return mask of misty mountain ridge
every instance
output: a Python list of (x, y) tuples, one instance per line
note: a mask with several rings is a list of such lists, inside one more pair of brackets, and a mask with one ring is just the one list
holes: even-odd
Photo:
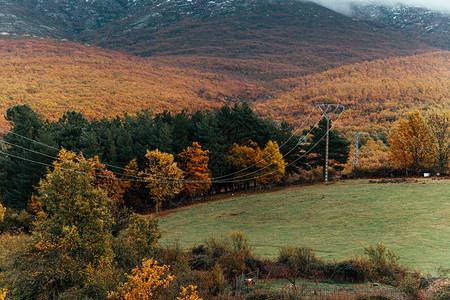
[(450, 46), (450, 40), (448, 35), (450, 30), (450, 14), (446, 12), (429, 10), (425, 8), (411, 6), (407, 6), (403, 4), (392, 5), (368, 4), (352, 2), (351, 7), (351, 16), (361, 21), (380, 27), (388, 27), (402, 30), (410, 34), (419, 35), (424, 37), (433, 44), (448, 50)]
[[(203, 19), (220, 18), (243, 12), (252, 13), (252, 9), (258, 7), (262, 4), (288, 3), (294, 1), (268, 0), (119, 0), (23, 0), (18, 1), (10, 0), (0, 0), (0, 31), (9, 33), (30, 34), (46, 37), (76, 39), (78, 35), (88, 33), (116, 21), (141, 16), (130, 30), (153, 24), (155, 29), (169, 25), (184, 18)], [(394, 5), (367, 4), (356, 2), (351, 2), (351, 16), (359, 20), (413, 30), (419, 28), (420, 33), (425, 35), (431, 32), (449, 33), (449, 14), (412, 6), (400, 5)], [(299, 15), (299, 17), (320, 17), (316, 15)]]
[[(47, 37), (72, 40), (145, 57), (151, 57), (176, 66), (193, 67), (201, 71), (218, 72), (249, 79), (266, 80), (295, 77), (318, 72), (348, 64), (388, 57), (412, 55), (442, 49), (448, 50), (448, 15), (432, 13), (428, 10), (420, 10), (413, 14), (407, 9), (400, 10), (384, 9), (374, 6), (353, 6), (355, 16), (349, 17), (309, 1), (284, 0), (82, 0), (0, 0), (0, 34), (30, 34), (40, 37)], [(413, 23), (433, 27), (433, 32), (417, 30), (410, 21), (415, 16), (422, 21)], [(398, 20), (406, 20), (404, 25), (387, 21), (394, 17)]]

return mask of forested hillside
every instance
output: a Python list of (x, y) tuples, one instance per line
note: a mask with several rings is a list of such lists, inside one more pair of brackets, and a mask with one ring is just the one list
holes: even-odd
[(21, 104), (28, 104), (45, 117), (54, 120), (67, 110), (78, 110), (90, 118), (117, 115), (127, 111), (132, 113), (140, 109), (148, 108), (158, 112), (165, 110), (179, 111), (183, 109), (194, 111), (198, 109), (218, 107), (235, 99), (244, 101), (257, 98), (259, 93), (264, 93), (264, 88), (217, 74), (202, 73), (184, 68), (177, 68), (150, 60), (124, 55), (116, 52), (69, 42), (65, 42), (46, 39), (0, 39), (0, 55), (2, 59), (0, 66), (0, 107), (0, 125), (5, 125), (4, 115), (7, 108)]
[(276, 87), (287, 92), (280, 94), (277, 98), (259, 102), (255, 104), (256, 110), (261, 114), (275, 117), (282, 114), (291, 122), (295, 123), (296, 116), (310, 109), (314, 104), (328, 102), (339, 103), (347, 107), (347, 114), (341, 119), (342, 124), (361, 126), (371, 124), (383, 125), (387, 127), (410, 110), (427, 110), (433, 107), (450, 107), (450, 51), (427, 53), (427, 54), (376, 60), (376, 61), (353, 64), (314, 75), (285, 80), (276, 81)]
[[(262, 116), (268, 116), (280, 121), (286, 120), (293, 124), (298, 124), (305, 112), (309, 112), (314, 104), (328, 102), (340, 103), (346, 106), (348, 111), (342, 118), (340, 124), (360, 126), (370, 123), (389, 127), (391, 123), (411, 109), (427, 109), (434, 106), (448, 107), (450, 95), (450, 65), (449, 52), (443, 51), (405, 57), (392, 58), (354, 64), (316, 74), (280, 80), (266, 81), (243, 79), (238, 75), (225, 75), (220, 72), (202, 72), (186, 67), (174, 67), (174, 62), (170, 64), (148, 58), (139, 58), (76, 43), (42, 39), (2, 39), (0, 43), (0, 54), (3, 59), (0, 68), (0, 84), (2, 88), (0, 95), (0, 115), (4, 116), (7, 108), (20, 104), (28, 104), (44, 117), (54, 120), (70, 109), (79, 111), (89, 119), (115, 116), (126, 112), (133, 113), (140, 109), (148, 108), (157, 113), (165, 110), (178, 111), (184, 109), (190, 112), (200, 109), (213, 109), (228, 103), (247, 102)], [(3, 127), (7, 123), (2, 116), (0, 123)]]

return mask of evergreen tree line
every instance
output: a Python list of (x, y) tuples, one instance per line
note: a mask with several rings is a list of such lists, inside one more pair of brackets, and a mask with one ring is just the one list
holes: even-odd
[[(254, 186), (270, 184), (269, 177), (258, 181), (249, 179), (258, 177), (257, 169), (263, 167), (274, 174), (276, 170), (274, 166), (264, 161), (266, 157), (278, 151), (280, 155), (272, 155), (279, 160), (278, 167), (288, 174), (297, 173), (304, 169), (314, 168), (323, 164), (326, 123), (323, 119), (316, 128), (312, 128), (308, 140), (304, 143), (299, 143), (302, 137), (298, 135), (292, 136), (293, 128), (287, 121), (277, 125), (273, 120), (258, 117), (246, 103), (232, 107), (225, 106), (215, 111), (204, 110), (190, 115), (183, 111), (175, 114), (166, 111), (157, 115), (147, 110), (138, 111), (134, 116), (126, 115), (112, 119), (88, 120), (79, 112), (67, 112), (56, 122), (45, 121), (27, 105), (16, 106), (7, 110), (6, 118), (11, 124), (10, 132), (3, 136), (2, 154), (0, 160), (0, 195), (5, 206), (22, 209), (26, 207), (39, 182), (62, 148), (77, 153), (82, 153), (84, 157), (96, 157), (112, 172), (133, 174), (143, 176), (139, 172), (148, 168), (149, 160), (149, 152), (157, 149), (161, 152), (173, 155), (175, 162), (181, 162), (179, 156), (196, 143), (207, 154), (208, 178), (214, 180), (208, 188), (208, 193), (212, 194), (249, 187), (251, 182)], [(349, 143), (332, 130), (330, 137), (330, 148), (336, 149), (329, 153), (333, 163), (342, 164), (347, 160)], [(125, 195), (125, 201), (143, 202), (149, 198), (144, 184)], [(236, 161), (236, 153), (249, 154), (253, 148), (254, 157), (246, 162)], [(179, 200), (193, 195), (188, 192), (178, 196)], [(270, 180), (278, 181), (283, 177), (276, 173)], [(248, 175), (241, 172), (242, 168), (246, 170)], [(308, 149), (307, 156), (301, 157)], [(112, 166), (117, 166), (126, 169), (118, 169)], [(312, 145), (317, 145), (311, 150)]]

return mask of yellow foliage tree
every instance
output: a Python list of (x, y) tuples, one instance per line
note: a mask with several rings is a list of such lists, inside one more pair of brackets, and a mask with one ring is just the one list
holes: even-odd
[(434, 154), (434, 145), (430, 130), (425, 121), (419, 112), (415, 111), (408, 114), (407, 119), (400, 119), (398, 123), (396, 132), (392, 132), (389, 141), (391, 148), (391, 160), (396, 166), (404, 168), (407, 172), (409, 168), (415, 171), (423, 170), (431, 166)]
[(156, 207), (156, 213), (159, 213), (159, 209), (163, 201), (178, 194), (181, 190), (183, 185), (182, 181), (184, 177), (182, 170), (178, 168), (177, 164), (174, 160), (173, 155), (162, 152), (157, 149), (152, 151), (147, 150), (146, 157), (148, 160), (148, 168), (141, 174), (145, 175), (145, 180), (148, 182), (147, 187), (149, 190), (151, 198), (155, 201)]
[[(4, 290), (0, 291), (0, 300), (5, 300), (6, 298), (6, 294), (7, 296), (8, 290), (6, 289), (2, 289)], [(188, 299), (190, 298), (185, 298)]]
[(197, 195), (204, 191), (207, 191), (211, 186), (211, 173), (208, 167), (208, 163), (209, 159), (208, 155), (209, 151), (207, 149), (206, 151), (202, 150), (200, 145), (195, 141), (192, 146), (193, 147), (189, 147), (179, 154), (178, 159), (179, 157), (180, 167), (184, 173), (186, 182), (183, 187), (183, 191), (190, 197), (196, 196)]
[(181, 286), (181, 291), (179, 297), (177, 297), (177, 300), (204, 300), (198, 296), (197, 290), (197, 286), (189, 285), (189, 286), (185, 288), (186, 287)]
[(132, 275), (127, 275), (128, 281), (120, 285), (115, 292), (110, 292), (107, 299), (134, 300), (142, 300), (157, 299), (161, 296), (161, 292), (171, 284), (175, 277), (169, 273), (170, 266), (166, 265), (159, 266), (157, 261), (151, 259), (143, 260), (141, 268), (137, 267), (132, 270)]
[[(384, 144), (382, 140), (377, 140), (369, 139), (364, 146), (359, 147), (358, 162), (358, 169), (363, 169), (372, 170), (390, 166), (390, 148)], [(351, 150), (349, 154), (349, 159), (346, 165), (344, 172), (349, 173), (353, 171), (354, 165), (354, 148), (352, 144)]]
[(269, 141), (266, 146), (262, 151), (262, 159), (258, 166), (261, 170), (260, 178), (259, 176), (258, 181), (263, 184), (274, 183), (279, 182), (285, 174), (285, 168), (287, 164), (283, 158), (283, 156), (281, 153), (277, 142)]
[(245, 182), (248, 186), (250, 179), (258, 177), (257, 169), (262, 157), (262, 151), (257, 145), (252, 143), (252, 147), (244, 146), (240, 146), (236, 144), (231, 148), (227, 157), (227, 160), (236, 172), (235, 177), (237, 182)]
[(449, 168), (450, 146), (450, 110), (444, 110), (440, 111), (434, 108), (427, 116), (427, 122), (430, 129), (435, 147), (435, 153), (434, 162), (436, 167), (438, 171), (443, 172), (447, 171)]

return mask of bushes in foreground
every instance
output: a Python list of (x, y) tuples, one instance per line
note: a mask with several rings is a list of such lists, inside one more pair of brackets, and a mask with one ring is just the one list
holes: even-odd
[[(249, 294), (240, 295), (246, 299), (304, 299), (305, 291), (300, 281), (317, 281), (351, 283), (376, 282), (388, 284), (395, 287), (396, 293), (406, 295), (414, 300), (420, 298), (429, 281), (419, 273), (410, 271), (398, 265), (398, 257), (382, 245), (372, 246), (365, 249), (365, 255), (334, 263), (329, 263), (317, 258), (313, 250), (305, 247), (282, 247), (277, 260), (261, 260), (253, 255), (246, 237), (241, 233), (235, 233), (222, 237), (211, 237), (188, 251), (184, 251), (176, 247), (162, 248), (157, 246), (155, 241), (159, 235), (155, 221), (144, 222), (140, 217), (131, 217), (131, 223), (119, 236), (112, 239), (112, 249), (117, 255), (110, 258), (104, 257), (98, 261), (81, 268), (77, 262), (62, 256), (64, 249), (42, 249), (38, 253), (33, 242), (34, 238), (28, 238), (30, 244), (24, 248), (34, 254), (21, 250), (14, 255), (2, 256), (7, 265), (1, 263), (0, 276), (0, 287), (9, 289), (8, 294), (16, 298), (69, 299), (106, 299), (109, 294), (111, 299), (121, 299), (121, 293), (135, 289), (150, 289), (155, 291), (155, 299), (177, 299), (182, 291), (187, 295), (194, 294), (198, 297), (224, 299), (234, 298), (236, 276), (259, 269), (261, 278), (268, 279), (277, 278), (291, 281), (291, 285), (279, 290), (250, 290)], [(144, 271), (163, 269), (159, 277), (155, 276), (155, 281), (170, 279), (166, 284), (149, 287), (139, 281)], [(142, 244), (133, 241), (132, 228), (139, 228), (138, 224), (148, 224), (140, 228), (138, 235), (142, 237)], [(435, 299), (445, 299), (450, 291), (441, 288), (435, 295)], [(352, 295), (352, 299), (389, 299), (368, 297), (361, 298)], [(319, 295), (334, 298), (333, 293), (323, 293)], [(47, 289), (46, 293), (41, 292), (43, 287)], [(338, 294), (336, 300), (343, 295)], [(17, 257), (12, 262), (11, 257)], [(54, 282), (50, 287), (48, 282)]]

